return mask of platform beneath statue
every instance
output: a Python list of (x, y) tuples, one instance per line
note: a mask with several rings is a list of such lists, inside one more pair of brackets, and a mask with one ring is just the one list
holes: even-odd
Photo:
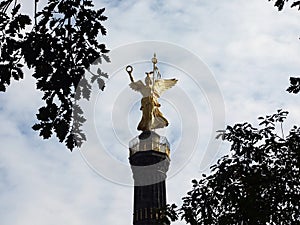
[(130, 156), (131, 156), (139, 152), (151, 151), (163, 153), (167, 155), (169, 158), (170, 152), (170, 146), (168, 141), (166, 137), (160, 135), (153, 131), (144, 131), (138, 136), (131, 140), (129, 143)]

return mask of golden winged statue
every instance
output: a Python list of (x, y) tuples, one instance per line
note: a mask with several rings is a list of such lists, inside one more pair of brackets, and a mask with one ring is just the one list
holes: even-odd
[(131, 66), (127, 66), (126, 69), (130, 77), (131, 83), (129, 84), (130, 88), (136, 91), (141, 93), (143, 97), (142, 96), (141, 102), (142, 118), (138, 125), (137, 129), (141, 131), (148, 131), (160, 128), (164, 128), (169, 124), (167, 120), (160, 111), (159, 108), (161, 106), (158, 101), (158, 99), (162, 94), (164, 92), (172, 87), (177, 83), (178, 79), (161, 79), (161, 77), (157, 67), (156, 66), (157, 60), (155, 54), (152, 60), (153, 64), (153, 71), (146, 73), (145, 84), (140, 80), (134, 81), (132, 74), (133, 69)]

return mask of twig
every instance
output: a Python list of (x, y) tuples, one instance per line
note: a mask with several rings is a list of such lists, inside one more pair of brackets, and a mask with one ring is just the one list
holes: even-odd
[(5, 7), (4, 6), (2, 12), (5, 13), (6, 13), (6, 12), (13, 0), (12, 0), (10, 1), (9, 1)]
[(35, 0), (35, 6), (34, 10), (35, 16), (34, 14), (35, 22), (35, 26), (37, 26), (37, 4), (39, 0)]
[(282, 136), (283, 140), (285, 137), (284, 136), (283, 127), (283, 123), (281, 121), (281, 128)]

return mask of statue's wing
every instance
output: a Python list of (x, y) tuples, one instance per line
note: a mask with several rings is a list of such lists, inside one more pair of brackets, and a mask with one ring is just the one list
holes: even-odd
[(174, 86), (177, 82), (179, 80), (175, 79), (159, 79), (155, 81), (154, 87), (154, 91), (158, 96), (159, 97), (160, 97), (162, 93)]
[(139, 81), (133, 82), (132, 82), (129, 84), (130, 88), (136, 91), (140, 92), (143, 87), (144, 89), (144, 85), (142, 81), (140, 79)]

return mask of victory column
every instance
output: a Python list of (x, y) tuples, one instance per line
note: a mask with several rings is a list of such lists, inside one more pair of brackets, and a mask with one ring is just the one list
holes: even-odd
[(167, 127), (170, 122), (164, 117), (159, 108), (161, 106), (158, 101), (163, 92), (172, 87), (177, 83), (177, 79), (162, 79), (157, 66), (157, 59), (155, 53), (152, 59), (153, 69), (151, 72), (146, 72), (145, 83), (140, 80), (134, 81), (133, 74), (133, 69), (130, 65), (126, 67), (131, 83), (128, 85), (134, 90), (142, 94), (141, 104), (142, 118), (138, 125), (137, 130), (143, 132), (138, 136), (129, 142), (129, 160), (133, 174), (134, 184), (134, 202), (133, 225), (156, 225), (161, 224), (162, 212), (166, 205), (166, 186), (165, 182), (170, 160), (170, 147), (167, 139), (157, 134), (154, 130), (157, 129)]

